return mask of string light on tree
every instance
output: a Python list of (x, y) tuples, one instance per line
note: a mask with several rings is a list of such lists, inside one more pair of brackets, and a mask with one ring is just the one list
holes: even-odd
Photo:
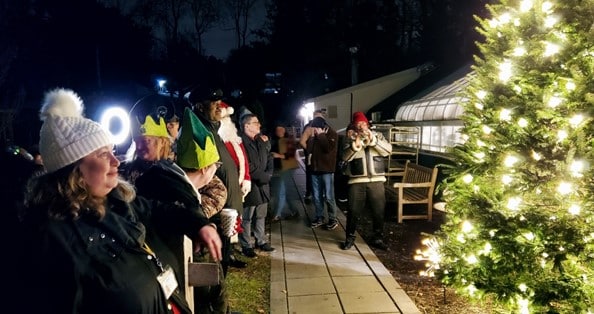
[(447, 219), (437, 234), (423, 242), (425, 249), (417, 252), (416, 259), (426, 262), (426, 275), (433, 276), (471, 298), (489, 297), (505, 313), (594, 313), (594, 190), (594, 170), (590, 166), (594, 161), (594, 57), (594, 0), (501, 0), (486, 6), (491, 15), (485, 19), (477, 18), (479, 33), (485, 38), (478, 43), (480, 54), (476, 56), (468, 86), (460, 97), (464, 102), (462, 137), (465, 141), (450, 151), (456, 163), (448, 169), (446, 178), (439, 186), (448, 209)]

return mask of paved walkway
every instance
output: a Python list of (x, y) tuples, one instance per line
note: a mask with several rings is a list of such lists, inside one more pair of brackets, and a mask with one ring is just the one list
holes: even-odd
[(340, 244), (345, 238), (346, 219), (341, 210), (338, 214), (340, 225), (334, 230), (330, 231), (320, 228), (313, 229), (309, 227), (310, 220), (314, 217), (313, 205), (304, 204), (301, 191), (305, 191), (305, 173), (300, 168), (294, 175), (294, 185), (287, 187), (288, 200), (300, 213), (299, 219), (288, 220), (272, 223), (271, 230), (271, 245), (277, 249), (271, 253), (271, 282), (270, 309), (272, 314), (351, 313), (421, 313), (388, 271), (359, 235), (352, 249), (345, 251), (340, 249)]

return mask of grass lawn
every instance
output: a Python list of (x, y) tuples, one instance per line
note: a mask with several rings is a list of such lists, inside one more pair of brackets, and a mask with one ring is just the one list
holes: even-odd
[(270, 272), (271, 262), (269, 254), (259, 252), (256, 258), (250, 258), (240, 255), (236, 252), (237, 256), (248, 263), (247, 267), (243, 269), (229, 268), (226, 280), (228, 285), (229, 300), (231, 312), (239, 312), (243, 314), (260, 313), (270, 313)]

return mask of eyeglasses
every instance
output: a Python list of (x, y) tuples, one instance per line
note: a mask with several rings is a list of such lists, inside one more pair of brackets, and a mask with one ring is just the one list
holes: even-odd
[(218, 162), (215, 162), (215, 165), (218, 170), (223, 164), (224, 163), (220, 161), (216, 161)]

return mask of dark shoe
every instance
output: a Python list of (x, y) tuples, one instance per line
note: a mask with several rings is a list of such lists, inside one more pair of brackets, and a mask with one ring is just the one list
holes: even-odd
[(338, 222), (335, 220), (331, 220), (325, 225), (325, 229), (328, 230), (332, 230), (336, 228), (338, 226)]
[(371, 246), (381, 250), (388, 250), (388, 246), (380, 239), (377, 239), (370, 243)]
[(258, 245), (257, 244), (257, 248), (262, 251), (267, 252), (271, 252), (275, 251), (275, 248), (271, 247), (269, 243), (264, 243), (266, 244)]
[(229, 265), (230, 267), (239, 268), (245, 268), (247, 265), (247, 263), (238, 259), (233, 255), (230, 256)]
[(344, 203), (348, 202), (348, 198), (338, 198), (338, 200), (340, 203)]
[(343, 243), (341, 245), (341, 249), (344, 250), (348, 250), (352, 248), (354, 244), (355, 239), (348, 239)]
[(304, 200), (306, 204), (310, 204), (312, 201), (312, 195), (310, 194), (306, 194), (304, 198)]
[(298, 211), (296, 211), (292, 213), (286, 218), (292, 219), (295, 219), (300, 217), (300, 215)]
[(242, 248), (242, 254), (246, 256), (247, 257), (253, 258), (257, 256), (253, 248)]
[(321, 219), (317, 219), (311, 223), (311, 228), (316, 228), (323, 225), (324, 223), (323, 219), (319, 218)]

